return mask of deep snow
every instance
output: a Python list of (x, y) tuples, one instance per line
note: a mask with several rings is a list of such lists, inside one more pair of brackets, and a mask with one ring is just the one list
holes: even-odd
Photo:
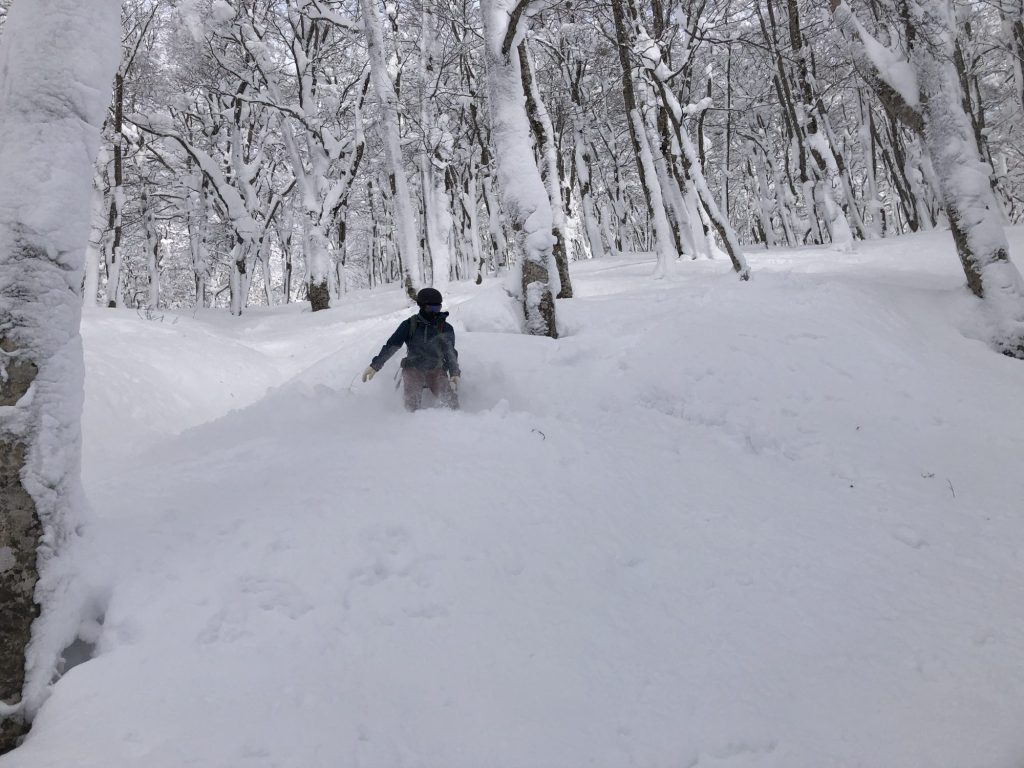
[[(985, 332), (946, 233), (929, 233), (841, 253), (820, 249), (749, 253), (754, 280), (740, 284), (726, 261), (678, 263), (669, 279), (654, 281), (652, 257), (574, 264), (575, 300), (559, 301), (561, 340), (519, 336), (499, 282), (451, 285), (449, 297), (463, 368), (463, 411), (404, 413), (392, 381), (397, 359), (366, 385), (357, 376), (408, 310), (397, 289), (358, 293), (315, 315), (294, 306), (230, 317), (214, 312), (147, 320), (128, 312), (89, 312), (84, 324), (87, 372), (85, 483), (93, 508), (84, 576), (105, 612), (97, 656), (60, 679), (25, 745), (0, 760), (0, 768), (317, 766), (757, 768), (1016, 768), (1024, 758), (1024, 364), (1002, 357), (972, 338)], [(1010, 231), (1018, 263), (1024, 259), (1024, 230)]]

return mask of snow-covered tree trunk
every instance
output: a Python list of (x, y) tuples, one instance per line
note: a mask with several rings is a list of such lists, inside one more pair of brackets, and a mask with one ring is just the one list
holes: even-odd
[(245, 305), (243, 299), (245, 260), (245, 246), (241, 243), (236, 243), (232, 248), (229, 257), (229, 275), (228, 279), (229, 299), (229, 308), (230, 314), (237, 317), (241, 315)]
[(601, 230), (594, 199), (591, 171), (592, 164), (591, 157), (591, 149), (584, 130), (580, 124), (577, 117), (574, 129), (574, 137), (573, 158), (576, 168), (576, 174), (579, 191), (580, 205), (591, 258), (603, 258), (605, 254)]
[(766, 168), (766, 164), (763, 158), (764, 153), (752, 143), (747, 146), (747, 163), (749, 176), (752, 183), (753, 193), (756, 197), (757, 203), (757, 212), (762, 239), (766, 247), (772, 248), (778, 245), (772, 218), (773, 212), (776, 206), (774, 201), (771, 197), (771, 181)]
[(382, 27), (380, 17), (373, 0), (360, 0), (359, 4), (367, 43), (372, 82), (380, 107), (381, 130), (383, 134), (385, 154), (391, 186), (391, 195), (397, 232), (397, 242), (398, 254), (405, 271), (405, 289), (411, 300), (422, 285), (422, 278), (415, 217), (401, 148), (398, 103), (393, 81), (385, 59)]
[(448, 173), (452, 159), (452, 138), (446, 129), (447, 117), (436, 113), (437, 95), (436, 91), (438, 46), (436, 22), (430, 0), (423, 3), (421, 18), (419, 86), (420, 126), (423, 136), (419, 159), (426, 248), (430, 258), (432, 286), (444, 291), (449, 281), (455, 246), (453, 228), (452, 203), (453, 194), (449, 187)]
[[(563, 77), (571, 100), (570, 121), (572, 133), (572, 160), (578, 192), (579, 212), (583, 220), (583, 228), (586, 239), (586, 249), (590, 258), (603, 258), (605, 253), (600, 220), (595, 199), (595, 187), (593, 181), (593, 164), (594, 154), (587, 123), (587, 101), (584, 95), (584, 84), (588, 63), (582, 55), (578, 57), (572, 53), (579, 40), (562, 35)], [(570, 20), (575, 22), (575, 16), (571, 15)]]
[(826, 225), (831, 242), (840, 249), (847, 250), (853, 248), (853, 233), (845, 213), (833, 195), (833, 181), (831, 177), (839, 174), (838, 169), (832, 157), (834, 150), (827, 133), (823, 131), (824, 109), (813, 88), (799, 16), (799, 6), (797, 0), (787, 0), (788, 22), (791, 47), (796, 66), (795, 109), (798, 132), (802, 134), (801, 146), (808, 152), (812, 161), (811, 174), (805, 183), (808, 196), (808, 205), (813, 207)]
[(115, 79), (113, 109), (113, 156), (111, 162), (111, 188), (106, 240), (104, 246), (107, 276), (107, 307), (116, 308), (120, 303), (123, 230), (122, 214), (125, 201), (124, 183), (124, 74), (118, 71)]
[(208, 210), (205, 192), (207, 183), (205, 178), (201, 173), (192, 171), (188, 174), (186, 180), (186, 224), (189, 237), (190, 254), (195, 287), (195, 296), (194, 307), (205, 309), (208, 305), (208, 286), (210, 265), (207, 238), (208, 226), (207, 214)]
[[(293, 91), (285, 91), (276, 60), (269, 54), (261, 34), (267, 34), (248, 21), (240, 23), (246, 38), (261, 43), (247, 48), (274, 107), (282, 117), (280, 135), (291, 162), (291, 169), (304, 211), (303, 233), (307, 294), (313, 311), (329, 308), (332, 280), (338, 291), (331, 232), (341, 231), (350, 190), (364, 151), (362, 108), (369, 81), (357, 75), (349, 86), (357, 86), (351, 134), (337, 125), (342, 105), (335, 95), (340, 85), (325, 53), (334, 35), (351, 33), (357, 29), (355, 23), (337, 12), (328, 12), (314, 0), (300, 0), (286, 8), (287, 25), (280, 30), (294, 63), (296, 83)], [(267, 230), (280, 205), (280, 196), (268, 194), (256, 258), (268, 247)], [(339, 239), (338, 246), (344, 248), (343, 239)]]
[(303, 251), (305, 259), (306, 271), (304, 281), (307, 287), (307, 296), (313, 312), (329, 308), (330, 299), (328, 283), (328, 277), (331, 262), (327, 237), (313, 213), (307, 213), (303, 221)]
[(82, 504), (79, 474), (83, 366), (80, 333), (82, 260), (89, 229), (89, 199), (100, 130), (120, 52), (119, 39), (120, 3), (113, 0), (37, 0), (14, 4), (0, 41), (0, 248), (0, 617), (0, 752), (11, 749), (44, 698), (56, 670), (59, 655), (77, 634), (79, 615), (65, 560), (78, 523)]
[(695, 257), (697, 253), (697, 242), (693, 229), (700, 226), (699, 217), (691, 217), (686, 204), (685, 193), (687, 179), (680, 174), (679, 166), (676, 160), (679, 153), (676, 148), (677, 143), (669, 124), (669, 115), (663, 104), (658, 104), (654, 91), (648, 88), (648, 98), (652, 111), (658, 114), (654, 125), (649, 125), (649, 137), (657, 136), (660, 141), (659, 151), (655, 155), (655, 165), (666, 206), (674, 242), (674, 251), (678, 254), (689, 253)]
[(291, 207), (287, 207), (282, 215), (282, 219), (278, 228), (278, 240), (283, 262), (282, 291), (283, 297), (283, 303), (288, 304), (292, 301), (293, 253), (294, 222)]
[[(467, 111), (472, 132), (480, 151), (478, 168), (479, 176), (480, 197), (483, 203), (487, 217), (486, 225), (490, 243), (491, 269), (495, 274), (507, 263), (508, 253), (508, 245), (504, 229), (498, 196), (495, 189), (494, 164), (489, 141), (478, 119), (477, 100), (470, 101)], [(478, 284), (482, 282), (483, 262), (481, 258), (477, 279)], [(476, 96), (475, 78), (468, 88), (471, 95)]]
[(882, 160), (888, 172), (889, 178), (897, 194), (899, 205), (894, 207), (898, 213), (901, 208), (906, 227), (915, 232), (924, 229), (933, 229), (936, 225), (934, 199), (935, 191), (922, 168), (919, 136), (915, 134), (905, 142), (901, 125), (891, 114), (883, 132), (876, 130), (876, 142), (880, 146)]
[[(701, 204), (701, 208), (718, 234), (740, 279), (745, 281), (750, 279), (750, 271), (735, 231), (728, 219), (721, 211), (706, 181), (699, 152), (694, 146), (682, 122), (685, 112), (668, 85), (671, 74), (661, 56), (660, 49), (648, 38), (642, 27), (638, 24), (640, 37), (646, 40), (642, 59), (646, 70), (664, 107), (667, 120), (671, 122), (675, 141), (674, 149), (678, 153), (683, 169), (682, 176), (695, 192)], [(708, 97), (698, 105), (692, 105), (689, 111), (706, 109), (710, 102)], [(697, 227), (696, 217), (690, 217), (693, 221), (693, 230)]]
[(980, 157), (988, 166), (990, 174), (990, 183), (1004, 223), (1009, 223), (1001, 184), (1002, 178), (998, 173), (998, 166), (993, 160), (989, 137), (985, 106), (982, 100), (978, 72), (982, 60), (969, 18), (964, 18), (955, 31), (959, 37), (954, 44), (954, 63), (961, 85), (964, 111), (968, 116), (971, 123)]
[[(276, 196), (272, 190), (259, 198), (253, 183), (253, 171), (262, 167), (265, 158), (257, 152), (254, 158), (245, 158), (242, 146), (249, 131), (243, 129), (239, 109), (236, 104), (233, 121), (228, 128), (228, 151), (216, 159), (178, 132), (164, 118), (148, 122), (140, 116), (133, 116), (133, 123), (148, 134), (173, 141), (183, 150), (190, 160), (189, 168), (203, 175), (206, 194), (219, 219), (230, 227), (232, 245), (229, 256), (229, 307), (233, 315), (240, 315), (247, 304), (247, 296), (251, 281), (251, 261), (257, 252), (258, 242), (272, 225)], [(254, 211), (259, 213), (259, 221), (253, 216)]]
[(469, 167), (465, 178), (460, 196), (463, 227), (462, 238), (470, 258), (470, 263), (476, 284), (482, 283), (485, 263), (485, 257), (480, 236), (480, 227), (478, 210), (479, 192), (478, 181), (475, 168)]
[(553, 219), (552, 234), (554, 238), (553, 255), (558, 277), (556, 298), (571, 298), (573, 294), (568, 264), (567, 241), (567, 219), (561, 192), (561, 180), (553, 127), (534, 75), (534, 70), (525, 36), (518, 46), (519, 60), (526, 99), (527, 113), (543, 170), (542, 174), (551, 204)]
[(509, 246), (503, 225), (503, 220), (500, 200), (495, 189), (494, 176), (492, 172), (490, 163), (485, 163), (481, 158), (482, 178), (482, 195), (487, 215), (487, 229), (490, 236), (492, 259), (492, 269), (495, 274), (503, 267), (508, 266), (508, 256)]
[(448, 191), (443, 184), (447, 169), (448, 158), (438, 160), (425, 153), (420, 158), (426, 248), (430, 256), (431, 276), (431, 285), (444, 291), (449, 282), (449, 277), (453, 247), (452, 216)]
[(933, 169), (968, 287), (990, 310), (994, 326), (993, 340), (997, 348), (1007, 354), (1024, 358), (1024, 279), (1010, 260), (1000, 212), (991, 187), (987, 165), (981, 160), (971, 121), (966, 112), (960, 82), (954, 63), (956, 23), (952, 5), (944, 0), (923, 0), (903, 17), (903, 48), (909, 58), (874, 39), (844, 2), (831, 0), (832, 13), (839, 28), (851, 39), (855, 57), (889, 110), (921, 135)]
[(672, 240), (671, 253), (675, 257), (665, 260), (659, 259), (657, 273), (658, 277), (665, 276), (673, 263), (684, 252), (694, 253), (695, 245), (690, 228), (690, 220), (686, 208), (682, 186), (674, 158), (672, 133), (668, 128), (666, 111), (659, 103), (645, 76), (640, 76), (640, 92), (644, 94), (646, 109), (642, 110), (647, 143), (656, 173)]
[(273, 291), (272, 271), (270, 261), (271, 251), (269, 234), (261, 243), (259, 258), (263, 274), (264, 290), (265, 301), (268, 307), (275, 306)]
[(148, 285), (147, 308), (151, 311), (157, 310), (159, 306), (160, 294), (160, 279), (159, 268), (161, 252), (161, 237), (156, 225), (155, 216), (150, 196), (147, 190), (143, 188), (140, 201), (146, 244), (146, 260), (149, 279)]
[(882, 237), (885, 233), (885, 213), (884, 204), (880, 196), (877, 181), (877, 148), (875, 143), (874, 116), (859, 90), (857, 96), (861, 124), (857, 132), (863, 155), (864, 179), (865, 215), (863, 224), (865, 237), (871, 239)]
[[(628, 227), (629, 214), (627, 203), (627, 188), (628, 184), (620, 158), (619, 146), (614, 132), (606, 125), (600, 131), (600, 137), (605, 149), (605, 155), (610, 161), (611, 180), (607, 184), (609, 192), (609, 201), (603, 218), (609, 244), (620, 257), (627, 250), (625, 237)], [(626, 83), (624, 79), (623, 89), (626, 90)], [(630, 249), (635, 246), (631, 242)]]
[[(672, 262), (678, 257), (665, 203), (643, 117), (638, 106), (633, 78), (633, 65), (630, 57), (633, 44), (632, 18), (634, 10), (627, 0), (611, 0), (616, 32), (616, 40), (622, 74), (623, 95), (627, 123), (637, 164), (638, 173), (648, 212), (654, 226), (657, 261), (656, 276), (664, 276)], [(622, 245), (616, 244), (620, 251)]]
[(535, 159), (530, 140), (530, 128), (525, 106), (525, 94), (517, 48), (522, 31), (515, 28), (522, 10), (513, 16), (515, 5), (511, 0), (483, 0), (480, 7), (483, 18), (485, 57), (491, 119), (491, 135), (495, 150), (500, 188), (506, 214), (512, 219), (518, 247), (516, 266), (528, 333), (558, 338), (549, 267), (554, 243), (552, 232), (553, 218), (549, 197)]
[(85, 251), (84, 262), (85, 275), (83, 285), (83, 307), (96, 308), (98, 301), (100, 269), (100, 261), (102, 256), (104, 229), (106, 221), (106, 199), (103, 176), (103, 168), (106, 164), (106, 158), (101, 154), (93, 181), (89, 239)]
[(1024, 109), (1024, 0), (1009, 0), (1004, 11), (1004, 25), (1007, 29), (1007, 37), (1012, 56), (1011, 67), (1012, 65), (1015, 90), (1018, 106)]
[(692, 181), (696, 192), (712, 224), (715, 228), (729, 256), (735, 271), (741, 280), (745, 281), (750, 279), (750, 270), (738, 238), (732, 225), (721, 212), (705, 180), (702, 166), (687, 133), (681, 126), (677, 126), (677, 130), (685, 171)]
[(986, 165), (978, 155), (970, 121), (963, 109), (955, 71), (952, 65), (936, 57), (929, 57), (919, 63), (923, 89), (924, 142), (936, 173), (953, 236), (969, 288), (992, 307), (999, 327), (997, 341), (1004, 351), (1024, 358), (1024, 282), (1010, 259), (1001, 211), (992, 190)]

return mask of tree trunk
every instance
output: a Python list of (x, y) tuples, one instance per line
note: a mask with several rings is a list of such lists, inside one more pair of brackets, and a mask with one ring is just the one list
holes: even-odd
[(623, 5), (629, 0), (612, 0), (612, 6), (622, 78), (626, 117), (648, 214), (652, 218), (655, 232), (658, 262), (657, 274), (664, 275), (669, 265), (677, 258), (665, 204), (643, 118), (637, 105), (632, 73), (633, 67), (629, 56), (633, 46), (633, 36), (627, 24), (632, 24), (632, 9)]
[(579, 187), (579, 200), (584, 222), (584, 226), (591, 258), (603, 258), (605, 254), (600, 225), (595, 205), (591, 177), (591, 150), (584, 131), (577, 122), (574, 133), (574, 161), (576, 165), (576, 174)]
[(404, 267), (406, 291), (412, 301), (423, 282), (416, 234), (417, 230), (400, 141), (398, 103), (394, 83), (387, 67), (384, 54), (383, 35), (380, 18), (372, 0), (360, 0), (359, 4), (367, 42), (370, 66), (374, 90), (380, 105), (385, 154), (394, 209), (394, 217), (397, 230), (397, 245), (399, 257)]
[(525, 106), (525, 95), (515, 37), (518, 31), (508, 25), (515, 22), (511, 0), (482, 0), (481, 7), (484, 25), (485, 54), (491, 124), (501, 192), (505, 203), (504, 208), (512, 220), (518, 247), (517, 267), (521, 272), (521, 299), (523, 303), (527, 333), (557, 338), (557, 326), (548, 266), (552, 257), (553, 239), (552, 235), (553, 219), (550, 201), (529, 142), (530, 129)]
[(1012, 9), (1008, 14), (1010, 31), (1010, 47), (1012, 54), (1012, 63), (1016, 96), (1020, 107), (1024, 109), (1024, 0), (1012, 0), (1010, 5)]
[(189, 242), (195, 286), (195, 307), (205, 309), (208, 305), (208, 284), (210, 267), (207, 243), (207, 202), (205, 194), (207, 181), (200, 173), (192, 172), (187, 176), (187, 225), (189, 236)]
[(120, 302), (120, 271), (122, 259), (121, 247), (123, 234), (122, 225), (122, 213), (124, 202), (123, 171), (124, 153), (123, 118), (124, 92), (124, 74), (118, 71), (115, 79), (113, 108), (114, 112), (113, 131), (113, 157), (110, 207), (107, 224), (106, 259), (107, 281), (107, 307), (116, 308)]
[(824, 118), (824, 109), (812, 86), (799, 16), (798, 0), (787, 0), (787, 5), (790, 41), (796, 63), (796, 103), (798, 131), (803, 133), (802, 145), (807, 149), (813, 164), (805, 185), (817, 217), (825, 222), (831, 242), (839, 248), (848, 249), (853, 247), (853, 234), (846, 216), (841, 207), (834, 198), (830, 170), (838, 173), (838, 169), (830, 168), (829, 159), (835, 151), (821, 123)]
[(277, 230), (279, 247), (281, 251), (283, 262), (282, 291), (283, 304), (288, 304), (292, 301), (293, 257), (293, 236), (294, 226), (292, 208), (286, 207)]
[(857, 131), (864, 159), (864, 173), (866, 206), (864, 224), (864, 235), (868, 238), (879, 238), (886, 234), (884, 224), (884, 205), (879, 194), (877, 179), (877, 149), (875, 141), (874, 117), (860, 90), (858, 90), (858, 108), (860, 119), (860, 125)]
[(993, 308), (996, 321), (999, 326), (997, 344), (1005, 353), (1024, 358), (1024, 280), (1009, 258), (1007, 241), (998, 204), (993, 194), (986, 166), (979, 157), (971, 124), (959, 97), (959, 85), (953, 64), (934, 57), (921, 60), (919, 68), (923, 90), (924, 141), (938, 178), (945, 208), (969, 289)]
[(158, 309), (160, 297), (159, 264), (160, 260), (161, 238), (156, 226), (154, 213), (148, 192), (144, 187), (141, 192), (140, 203), (142, 211), (143, 228), (145, 233), (147, 261), (148, 283), (147, 310), (154, 311)]
[[(918, 105), (907, 102), (904, 93), (883, 92), (895, 111), (923, 138), (949, 222), (956, 248), (970, 290), (985, 302), (995, 326), (994, 346), (1007, 355), (1024, 358), (1024, 281), (1008, 256), (1008, 244), (985, 164), (980, 157), (971, 121), (964, 107), (964, 98), (954, 60), (955, 30), (950, 8), (941, 0), (929, 0), (918, 5), (916, 18), (904, 17), (902, 48), (909, 53), (909, 63), (915, 76)], [(867, 34), (848, 6), (838, 0), (831, 0), (832, 14), (839, 28), (852, 38), (859, 67), (874, 67), (862, 46), (880, 46), (877, 40), (866, 40)], [(917, 24), (930, 32), (926, 39), (919, 39)]]
[(90, 220), (91, 226), (88, 244), (85, 251), (85, 276), (83, 284), (83, 307), (90, 308), (95, 308), (98, 302), (99, 294), (100, 261), (102, 257), (106, 204), (102, 167), (105, 163), (105, 159), (100, 159), (93, 181), (92, 198), (92, 206)]
[(522, 80), (526, 98), (526, 110), (544, 170), (542, 177), (545, 181), (552, 210), (553, 222), (552, 234), (554, 238), (553, 254), (558, 276), (557, 298), (572, 298), (572, 291), (566, 243), (566, 216), (561, 194), (561, 176), (558, 165), (553, 128), (534, 76), (527, 43), (525, 37), (519, 44), (518, 49)]
[(78, 612), (72, 588), (58, 563), (73, 540), (82, 508), (79, 472), (83, 366), (80, 329), (83, 246), (89, 233), (89, 198), (102, 120), (109, 103), (110, 84), (119, 59), (120, 2), (97, 0), (83, 13), (80, 0), (38, 0), (13, 6), (0, 45), (0, 289), (0, 601), (0, 754), (13, 748), (43, 700), (56, 671), (60, 652), (75, 638)]
[(331, 270), (331, 258), (327, 234), (321, 222), (318, 211), (307, 211), (304, 218), (303, 251), (306, 268), (305, 280), (312, 312), (328, 309), (330, 305), (330, 293), (328, 283), (328, 277)]
[(665, 68), (663, 64), (652, 66), (649, 57), (645, 57), (645, 66), (647, 66), (662, 103), (671, 122), (683, 167), (683, 177), (696, 193), (703, 209), (726, 249), (734, 269), (742, 281), (747, 281), (750, 277), (750, 271), (737, 236), (730, 222), (721, 212), (706, 182), (701, 161), (685, 128), (682, 124), (683, 110), (663, 79)]

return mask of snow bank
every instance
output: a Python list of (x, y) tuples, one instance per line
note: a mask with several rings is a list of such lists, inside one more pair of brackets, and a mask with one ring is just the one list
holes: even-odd
[[(103, 519), (92, 529), (89, 579), (108, 594), (98, 656), (61, 679), (24, 747), (0, 760), (0, 768), (167, 766), (591, 766), (1011, 768), (1024, 752), (1024, 657), (1022, 527), (1024, 411), (1018, 407), (1024, 368), (963, 334), (979, 309), (965, 291), (950, 241), (935, 233), (838, 253), (821, 249), (765, 253), (752, 259), (759, 280), (740, 285), (723, 262), (686, 262), (670, 280), (651, 281), (652, 259), (575, 264), (576, 298), (558, 305), (572, 333), (556, 341), (513, 334), (480, 307), (491, 287), (451, 286), (463, 371), (463, 412), (402, 413), (391, 364), (366, 386), (356, 376), (408, 310), (397, 291), (354, 295), (346, 307), (313, 315), (278, 309), (233, 325), (200, 317), (191, 342), (166, 351), (187, 369), (199, 344), (213, 357), (243, 342), (259, 357), (231, 353), (224, 388), (261, 376), (269, 358), (284, 379), (266, 397), (171, 437), (89, 481), (87, 489)], [(121, 343), (97, 357), (97, 334), (86, 335), (91, 381), (107, 378), (164, 333), (158, 325), (117, 321)], [(166, 374), (153, 366), (122, 394), (141, 413)], [(89, 435), (99, 449), (117, 434)]]

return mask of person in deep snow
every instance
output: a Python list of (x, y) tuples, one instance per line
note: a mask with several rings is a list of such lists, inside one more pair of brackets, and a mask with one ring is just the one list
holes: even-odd
[(441, 403), (452, 409), (458, 408), (457, 393), (460, 375), (453, 327), (445, 321), (449, 313), (441, 311), (442, 294), (434, 288), (424, 288), (417, 293), (419, 313), (402, 322), (364, 372), (361, 380), (368, 382), (403, 345), (407, 345), (407, 356), (401, 361), (404, 389), (404, 403), (407, 410), (414, 411), (420, 407), (423, 389), (428, 387)]

